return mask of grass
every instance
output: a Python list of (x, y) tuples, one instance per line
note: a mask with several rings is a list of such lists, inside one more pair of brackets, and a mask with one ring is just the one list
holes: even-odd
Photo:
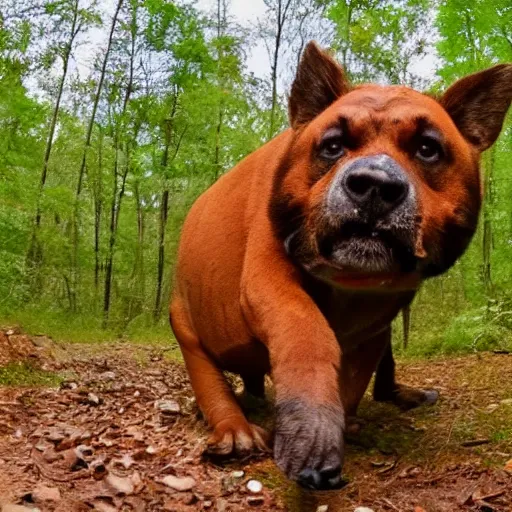
[(58, 387), (63, 380), (63, 377), (55, 373), (39, 369), (27, 363), (14, 363), (14, 362), (0, 368), (0, 386), (33, 387)]
[(31, 335), (43, 334), (55, 340), (70, 343), (107, 343), (122, 340), (140, 344), (170, 347), (177, 345), (167, 320), (163, 320), (155, 324), (150, 315), (139, 315), (123, 328), (112, 326), (103, 330), (101, 323), (101, 319), (96, 316), (86, 315), (73, 315), (68, 313), (47, 311), (42, 312), (34, 309), (19, 310), (14, 314), (0, 313), (0, 325), (19, 325), (23, 331)]

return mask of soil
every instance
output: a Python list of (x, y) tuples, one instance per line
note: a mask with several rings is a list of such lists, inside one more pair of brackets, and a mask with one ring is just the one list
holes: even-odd
[[(15, 329), (0, 331), (1, 363), (29, 360), (31, 369), (56, 374), (59, 385), (0, 387), (0, 504), (2, 512), (30, 510), (67, 512), (97, 510), (105, 512), (124, 511), (293, 511), (353, 512), (358, 507), (367, 507), (373, 511), (432, 512), (477, 511), (512, 512), (512, 355), (486, 353), (448, 359), (400, 362), (398, 370), (404, 384), (436, 388), (442, 394), (438, 404), (403, 413), (386, 404), (378, 404), (368, 399), (361, 406), (359, 430), (349, 435), (344, 472), (348, 484), (338, 492), (308, 493), (285, 479), (268, 456), (243, 460), (219, 461), (204, 458), (203, 451), (208, 431), (198, 413), (183, 364), (162, 347), (158, 348), (125, 343), (86, 345), (56, 343), (48, 338), (24, 336)], [(273, 408), (269, 405), (251, 413), (252, 420), (271, 427)], [(262, 492), (251, 492), (247, 485), (251, 479), (262, 483)], [(234, 386), (240, 391), (239, 381), (232, 379)]]

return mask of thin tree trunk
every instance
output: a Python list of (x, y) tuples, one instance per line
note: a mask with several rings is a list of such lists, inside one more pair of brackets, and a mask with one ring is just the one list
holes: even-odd
[(118, 0), (112, 21), (110, 29), (107, 47), (103, 61), (99, 80), (94, 99), (91, 116), (89, 120), (81, 163), (79, 170), (77, 185), (75, 195), (75, 201), (72, 220), (72, 226), (71, 230), (72, 234), (71, 268), (72, 282), (72, 293), (74, 297), (74, 311), (76, 308), (76, 302), (78, 279), (78, 250), (79, 240), (78, 223), (79, 201), (82, 189), (87, 160), (87, 154), (91, 144), (92, 132), (100, 99), (111, 49), (113, 41), (113, 37), (119, 14), (121, 8), (124, 0)]
[(493, 200), (493, 179), (495, 155), (495, 149), (493, 146), (485, 156), (485, 160), (484, 167), (485, 171), (484, 198), (484, 217), (483, 228), (482, 251), (483, 266), (482, 273), (483, 284), (488, 297), (492, 296), (493, 292), (492, 271), (491, 263), (492, 245), (492, 228), (491, 215)]
[(154, 314), (154, 321), (157, 322), (160, 316), (161, 304), (162, 288), (165, 259), (165, 233), (167, 224), (168, 214), (169, 190), (165, 188), (162, 195), (160, 212), (159, 235), (158, 265), (157, 270), (157, 286), (155, 303)]
[(94, 238), (95, 266), (95, 290), (98, 291), (99, 284), (100, 264), (100, 245), (101, 223), (101, 219), (103, 203), (102, 192), (103, 160), (103, 131), (100, 126), (99, 132), (98, 151), (98, 172), (94, 189), (94, 203), (95, 215)]
[(156, 323), (160, 317), (165, 258), (165, 236), (168, 216), (169, 190), (168, 182), (165, 169), (166, 170), (169, 164), (174, 161), (178, 153), (184, 136), (187, 130), (187, 126), (182, 132), (176, 145), (174, 155), (169, 160), (169, 152), (171, 140), (171, 125), (169, 125), (167, 130), (166, 143), (162, 160), (162, 166), (164, 170), (164, 190), (162, 194), (160, 213), (158, 256), (157, 279), (157, 285), (154, 310), (153, 315)]
[[(113, 174), (114, 180), (111, 213), (109, 247), (106, 266), (103, 315), (103, 328), (107, 327), (110, 312), (111, 300), (111, 293), (113, 273), (113, 259), (122, 201), (124, 196), (127, 176), (130, 168), (130, 157), (128, 149), (126, 152), (126, 164), (124, 172), (122, 176), (118, 199), (117, 196), (117, 189), (120, 137), (120, 132), (124, 125), (126, 112), (133, 87), (135, 51), (136, 29), (136, 8), (132, 12), (132, 18), (131, 45), (129, 75), (128, 82), (126, 88), (120, 119), (116, 128), (115, 143), (115, 162)], [(137, 133), (133, 132), (133, 140), (137, 138)]]
[(79, 171), (78, 180), (76, 191), (76, 197), (79, 197), (82, 189), (84, 172), (86, 168), (87, 154), (91, 142), (92, 132), (94, 124), (105, 77), (107, 64), (109, 59), (115, 29), (120, 10), (124, 0), (118, 0), (115, 12), (112, 20), (107, 47), (104, 57), (100, 74), (100, 78), (98, 84), (94, 99), (92, 112), (87, 129), (86, 137), (82, 159)]
[(274, 136), (275, 130), (275, 120), (278, 100), (277, 89), (277, 77), (280, 49), (282, 42), (282, 35), (284, 26), (286, 22), (288, 10), (293, 0), (287, 0), (283, 9), (283, 0), (278, 0), (277, 5), (278, 10), (277, 17), (277, 22), (275, 42), (273, 59), (271, 65), (272, 98), (270, 120), (270, 124), (268, 136), (268, 140)]
[(49, 162), (53, 146), (55, 131), (60, 110), (60, 106), (64, 87), (68, 72), (69, 60), (73, 46), (74, 41), (81, 27), (77, 28), (79, 0), (75, 0), (72, 24), (70, 32), (70, 38), (65, 47), (64, 52), (62, 57), (63, 61), (62, 74), (59, 83), (57, 95), (51, 119), (44, 157), (40, 180), (37, 198), (36, 209), (33, 225), (33, 229), (30, 246), (28, 252), (28, 260), (37, 267), (41, 260), (41, 250), (38, 240), (38, 232), (40, 227), (42, 214), (41, 209), (41, 204), (43, 193), (47, 178)]

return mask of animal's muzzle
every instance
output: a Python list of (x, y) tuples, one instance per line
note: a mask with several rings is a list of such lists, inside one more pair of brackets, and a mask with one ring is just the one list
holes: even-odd
[(401, 207), (412, 207), (414, 202), (414, 192), (405, 172), (396, 161), (387, 155), (381, 154), (356, 159), (340, 169), (334, 179), (328, 192), (327, 201), (327, 208), (330, 215), (338, 215), (350, 209), (362, 220), (375, 222), (387, 216)]

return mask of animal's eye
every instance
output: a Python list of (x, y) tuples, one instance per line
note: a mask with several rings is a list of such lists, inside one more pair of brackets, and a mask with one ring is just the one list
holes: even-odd
[(429, 163), (434, 163), (440, 160), (442, 156), (443, 152), (441, 145), (438, 141), (431, 137), (423, 136), (419, 141), (416, 153), (416, 157), (424, 162)]
[(338, 129), (333, 129), (327, 131), (322, 140), (320, 144), (319, 150), (319, 154), (321, 158), (328, 160), (336, 160), (341, 157), (344, 153), (344, 147), (343, 142), (342, 131)]

